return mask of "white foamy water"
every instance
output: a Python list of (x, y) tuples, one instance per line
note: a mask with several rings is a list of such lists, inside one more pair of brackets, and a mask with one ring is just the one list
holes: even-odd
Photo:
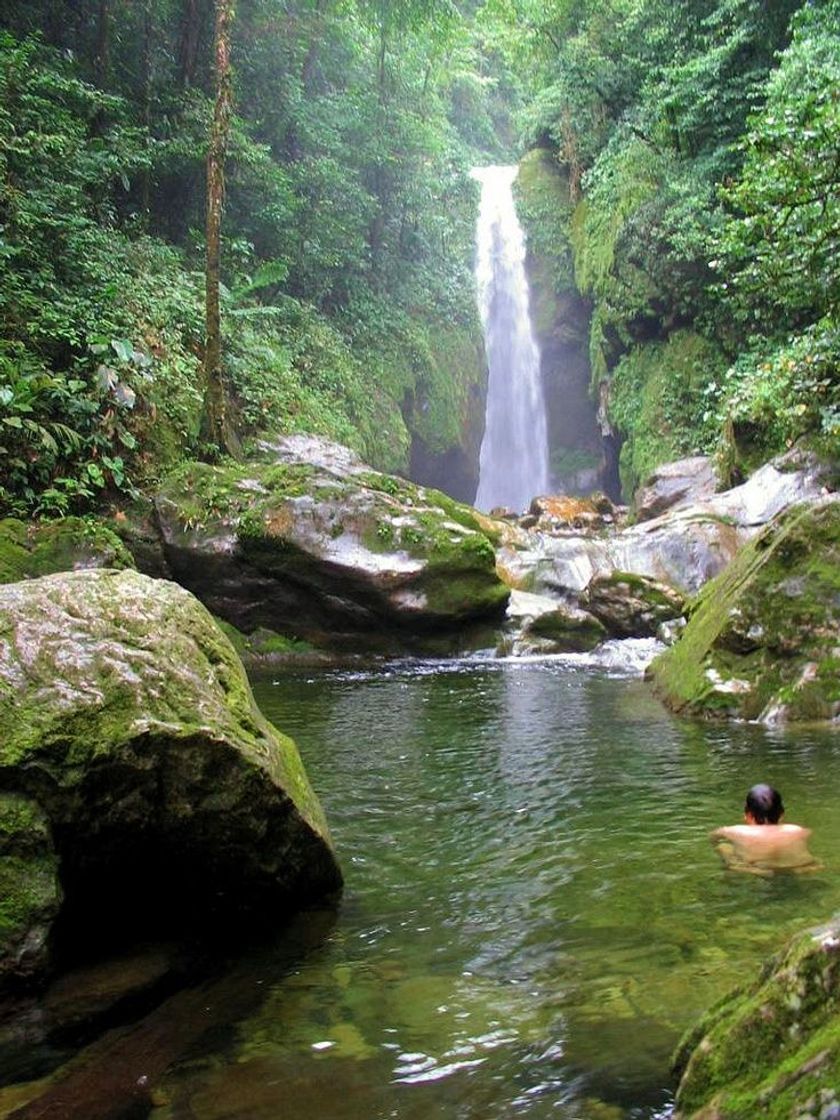
[(540, 373), (540, 354), (531, 323), (528, 286), (525, 271), (525, 238), (516, 214), (512, 188), (519, 168), (498, 166), (475, 169), (472, 174), (483, 186), (476, 232), (476, 282), (489, 368), (485, 430), (480, 453), (479, 483), (474, 505), (486, 511), (501, 505), (519, 511), (526, 509), (533, 497), (548, 490), (548, 453), (545, 405)]

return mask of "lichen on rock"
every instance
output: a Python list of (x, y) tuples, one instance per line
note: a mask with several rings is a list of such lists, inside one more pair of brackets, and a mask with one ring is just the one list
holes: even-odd
[(274, 729), (257, 709), (237, 654), (205, 609), (183, 588), (130, 571), (87, 570), (16, 583), (0, 588), (0, 715), (4, 728), (0, 773), (3, 788), (20, 797), (48, 822), (65, 897), (60, 920), (68, 928), (87, 928), (92, 937), (118, 920), (158, 932), (202, 915), (236, 916), (249, 910), (260, 920), (276, 921), (298, 902), (341, 884), (322, 811), (308, 782), (294, 743)]

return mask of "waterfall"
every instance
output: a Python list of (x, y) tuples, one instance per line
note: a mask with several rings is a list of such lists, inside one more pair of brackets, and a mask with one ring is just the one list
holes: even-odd
[(476, 282), (489, 368), (485, 429), (480, 452), (479, 480), (475, 506), (486, 511), (501, 505), (522, 512), (533, 497), (547, 491), (549, 482), (546, 413), (540, 374), (540, 354), (531, 324), (528, 286), (524, 268), (525, 239), (515, 211), (512, 187), (518, 167), (490, 167), (475, 169), (472, 174), (482, 185), (481, 202), (476, 231)]

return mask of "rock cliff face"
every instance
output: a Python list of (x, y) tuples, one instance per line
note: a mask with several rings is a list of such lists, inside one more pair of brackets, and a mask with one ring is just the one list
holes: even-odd
[(675, 1057), (676, 1069), (682, 1076), (677, 1095), (675, 1120), (791, 1120), (836, 1120), (840, 1115), (840, 916), (823, 927), (800, 934), (767, 965), (756, 980), (716, 1005), (683, 1040)]
[(16, 885), (0, 905), (0, 980), (38, 974), (48, 963), (48, 933), (58, 933), (92, 942), (120, 933), (168, 930), (212, 916), (213, 924), (251, 911), (255, 920), (275, 922), (299, 902), (339, 887), (341, 879), (320, 807), (309, 785), (293, 742), (275, 730), (259, 713), (234, 650), (204, 609), (182, 588), (129, 571), (75, 571), (0, 587), (0, 719), (4, 728), (0, 772), (0, 886)]
[(702, 593), (692, 608), (689, 622), (678, 643), (653, 663), (650, 673), (657, 688), (670, 707), (690, 715), (725, 715), (771, 723), (795, 719), (832, 720), (840, 719), (840, 499), (828, 498), (814, 504), (794, 507), (768, 525)]
[(156, 503), (164, 554), (174, 579), (194, 592), (213, 612), (246, 633), (262, 626), (334, 648), (393, 650), (423, 646), (424, 637), (448, 633), (459, 639), (464, 626), (502, 616), (509, 592), (495, 573), (494, 548), (472, 510), (439, 493), (369, 469), (348, 449), (310, 437), (289, 437), (261, 447), (262, 461), (224, 467), (191, 464), (165, 483)]

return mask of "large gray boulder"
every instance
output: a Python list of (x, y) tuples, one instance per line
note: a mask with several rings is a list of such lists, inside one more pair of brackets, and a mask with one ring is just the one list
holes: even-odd
[(659, 466), (634, 495), (633, 507), (637, 521), (643, 521), (656, 517), (675, 507), (711, 498), (718, 488), (713, 460), (706, 456), (694, 456)]
[(156, 504), (166, 560), (174, 578), (197, 595), (216, 614), (247, 634), (260, 626), (328, 646), (353, 649), (413, 647), (429, 635), (449, 634), (459, 637), (465, 625), (502, 618), (509, 591), (496, 574), (493, 544), (474, 511), (437, 492), (370, 469), (347, 449), (316, 437), (292, 436), (261, 446), (259, 461), (221, 466), (189, 464), (165, 482)]
[(37, 974), (47, 965), (47, 935), (58, 912), (61, 932), (94, 942), (114, 929), (171, 933), (180, 923), (201, 919), (276, 922), (303, 901), (337, 888), (341, 881), (322, 811), (309, 785), (294, 743), (275, 729), (256, 708), (246, 677), (231, 645), (202, 606), (182, 588), (129, 571), (86, 570), (0, 586), (0, 718), (4, 731), (0, 757), (0, 884), (14, 878), (15, 868), (27, 879), (17, 898), (0, 906), (0, 980)]

